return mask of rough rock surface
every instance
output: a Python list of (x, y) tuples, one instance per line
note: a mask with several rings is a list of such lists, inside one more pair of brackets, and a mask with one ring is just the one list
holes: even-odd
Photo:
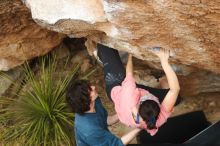
[(16, 67), (18, 68), (15, 68), (6, 72), (3, 73), (5, 74), (0, 74), (0, 96), (1, 98), (4, 94), (10, 87), (14, 82), (18, 80), (18, 78), (21, 78), (21, 76), (23, 73), (23, 71), (21, 67)]
[(35, 23), (32, 19), (30, 11), (20, 0), (1, 0), (0, 3), (0, 70), (8, 70), (23, 63), (25, 60), (33, 58), (37, 56), (44, 55), (61, 42), (64, 35), (53, 32), (41, 27)]
[[(86, 37), (93, 38), (95, 34), (103, 33), (106, 34), (101, 37), (101, 43), (111, 46), (119, 50), (126, 51), (134, 54), (137, 58), (154, 62), (158, 62), (158, 59), (153, 56), (150, 50), (153, 47), (158, 46), (168, 48), (172, 50), (172, 57), (171, 61), (177, 65), (176, 68), (184, 72), (194, 70), (205, 70), (220, 74), (220, 48), (220, 0), (214, 0), (210, 1), (206, 0), (142, 0), (137, 1), (131, 0), (91, 0), (87, 1), (77, 0), (23, 0), (31, 10), (33, 18), (41, 25), (49, 29), (67, 34), (71, 37)], [(188, 67), (192, 69), (187, 70)]]
[[(216, 74), (214, 74), (210, 72), (195, 72), (185, 76), (179, 76), (180, 85), (182, 89), (181, 94), (183, 97), (190, 96), (194, 96), (200, 93), (201, 93), (220, 92), (220, 76)], [(220, 99), (220, 94), (219, 97)]]
[[(184, 70), (180, 70), (180, 65), (172, 65), (172, 66), (177, 73), (181, 88), (180, 93), (182, 97), (193, 97), (201, 93), (205, 93), (218, 92), (220, 93), (220, 75), (212, 72), (196, 69), (198, 70), (189, 67), (185, 67)], [(161, 69), (159, 68), (155, 69), (157, 66), (157, 64), (149, 64), (149, 62), (137, 59), (134, 59), (134, 69), (136, 81), (145, 85), (153, 87), (157, 87), (159, 85), (158, 84), (155, 78), (159, 78), (164, 75), (163, 71), (157, 69)], [(150, 67), (148, 66), (152, 66), (152, 68)], [(219, 93), (219, 97), (220, 99), (220, 95)]]

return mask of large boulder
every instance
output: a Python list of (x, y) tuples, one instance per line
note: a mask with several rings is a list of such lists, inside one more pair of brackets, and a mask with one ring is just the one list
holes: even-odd
[(191, 70), (205, 70), (220, 74), (220, 48), (220, 1), (216, 0), (209, 1), (205, 0), (141, 0), (137, 1), (131, 0), (124, 0), (122, 1), (114, 0), (48, 0), (23, 0), (30, 9), (34, 20), (41, 25), (55, 31), (67, 34), (71, 37), (84, 37), (93, 38), (95, 35), (104, 33), (99, 40), (102, 43), (120, 50), (129, 52), (134, 54), (137, 58), (153, 62), (160, 62), (150, 51), (152, 47), (158, 46), (168, 48), (172, 50), (172, 57), (171, 61), (176, 64), (176, 68), (181, 71), (189, 74)]
[(44, 55), (56, 46), (61, 42), (64, 35), (56, 32), (50, 31), (36, 24), (33, 20), (31, 16), (30, 10), (19, 0), (11, 0), (9, 1), (5, 0), (1, 0), (0, 3), (0, 69), (5, 71), (10, 69), (21, 64), (26, 60), (33, 58), (37, 56)]

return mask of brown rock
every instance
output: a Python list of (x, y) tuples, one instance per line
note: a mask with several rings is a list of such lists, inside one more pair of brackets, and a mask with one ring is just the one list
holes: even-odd
[(20, 0), (12, 0), (8, 1), (4, 0), (0, 2), (0, 41), (0, 70), (8, 70), (23, 63), (24, 61), (32, 58), (37, 56), (44, 55), (56, 46), (61, 42), (64, 35), (55, 32), (49, 31), (39, 26), (32, 20), (30, 11), (28, 9)]
[(91, 63), (90, 65), (90, 60), (88, 59), (84, 59), (82, 64), (80, 68), (81, 73), (85, 73), (88, 69), (92, 67)]
[[(190, 97), (203, 93), (212, 93), (219, 92), (220, 90), (220, 76), (217, 74), (210, 72), (199, 70), (188, 70), (188, 72), (184, 73), (183, 74), (184, 75), (178, 75), (179, 82), (181, 87), (180, 94), (183, 97)], [(164, 75), (164, 72), (159, 70), (153, 69), (149, 67), (149, 64), (147, 64), (143, 61), (134, 59), (134, 73), (137, 83), (143, 84), (152, 87), (159, 87), (159, 82), (154, 78), (156, 77), (160, 77)], [(187, 71), (188, 66), (185, 70)], [(182, 74), (181, 72), (179, 73)]]
[(19, 79), (17, 78), (21, 79), (22, 77), (20, 76), (24, 73), (23, 72), (22, 68), (18, 67), (16, 68), (15, 68), (6, 72), (1, 73), (0, 76), (0, 96), (3, 96), (6, 91), (10, 88), (10, 89), (14, 89), (9, 87), (12, 85), (16, 86), (15, 85), (15, 82)]
[(67, 34), (71, 37), (89, 37), (99, 34), (105, 33), (106, 35), (102, 37), (100, 42), (116, 49), (129, 52), (133, 54), (138, 58), (143, 60), (147, 60), (151, 62), (159, 62), (157, 58), (151, 53), (150, 49), (155, 46), (159, 46), (171, 49), (174, 52), (171, 61), (177, 65), (185, 66), (198, 69), (211, 71), (220, 74), (220, 48), (220, 2), (216, 0), (209, 1), (205, 0), (175, 0), (165, 0), (147, 1), (143, 0), (137, 1), (130, 0), (118, 1), (114, 0), (110, 1), (104, 0), (91, 0), (86, 2), (81, 0), (67, 1), (48, 1), (40, 0), (36, 1), (32, 0), (24, 0), (29, 7), (31, 9), (33, 18), (41, 25), (53, 30)]
[(187, 76), (180, 76), (178, 77), (180, 82), (181, 90), (181, 95), (184, 97), (194, 96), (200, 93), (206, 93), (215, 92), (219, 92), (220, 90), (220, 76), (216, 74), (214, 74), (210, 72), (194, 72)]
[(69, 56), (70, 58), (70, 53), (69, 49), (65, 44), (61, 43), (60, 45), (55, 48), (54, 49), (52, 52), (52, 53), (56, 58), (57, 59), (65, 59), (66, 58), (67, 60)]
[(86, 50), (82, 50), (80, 51), (76, 51), (74, 52), (74, 56), (72, 57), (71, 62), (73, 64), (83, 63), (83, 60), (87, 58), (88, 56), (88, 52), (87, 54)]
[(157, 82), (157, 81), (151, 74), (150, 76), (150, 71), (145, 69), (144, 71), (142, 70), (135, 70), (134, 73), (135, 79), (138, 84), (143, 84), (143, 85), (157, 88), (159, 86), (159, 82)]
[[(220, 32), (220, 2), (216, 0), (210, 1), (204, 0), (198, 1), (198, 0), (156, 1), (133, 1), (129, 0), (119, 1), (115, 1), (91, 0), (85, 4), (85, 1), (77, 0), (70, 3), (70, 1), (62, 1), (24, 0), (32, 13), (32, 17), (41, 25), (48, 29), (67, 34), (71, 37), (86, 37), (90, 40), (94, 40), (101, 43), (122, 51), (130, 52), (136, 57), (142, 60), (148, 60), (144, 62), (149, 66), (161, 70), (161, 66), (157, 57), (151, 52), (151, 48), (155, 46), (170, 48), (173, 53), (170, 59), (174, 69), (179, 74), (182, 96), (188, 96), (195, 95), (202, 92), (213, 92), (220, 91), (219, 79), (220, 69), (220, 48), (219, 50), (220, 42), (219, 36)], [(0, 70), (7, 70), (20, 64), (26, 60), (46, 53), (59, 44), (64, 36), (44, 29), (35, 24), (28, 9), (18, 0), (7, 1), (3, 0), (0, 4)], [(155, 81), (151, 75), (142, 79), (143, 75), (138, 75), (141, 82), (146, 80), (153, 83)], [(72, 62), (76, 62), (83, 61), (75, 56)], [(91, 52), (94, 47), (91, 45), (87, 45)]]

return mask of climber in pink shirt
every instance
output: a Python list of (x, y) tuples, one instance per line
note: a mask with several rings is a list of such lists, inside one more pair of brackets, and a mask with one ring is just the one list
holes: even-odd
[(127, 65), (125, 70), (117, 50), (98, 44), (97, 46), (98, 50), (98, 56), (103, 64), (104, 73), (104, 77), (106, 85), (106, 90), (107, 94), (111, 99), (114, 103), (117, 114), (120, 121), (126, 125), (130, 127), (134, 127), (143, 128), (152, 136), (156, 134), (160, 126), (164, 124), (172, 112), (175, 104), (179, 103), (179, 98), (178, 96), (180, 88), (179, 83), (177, 77), (175, 73), (172, 69), (168, 61), (169, 57), (169, 50), (164, 49), (160, 49), (154, 52), (160, 59), (162, 67), (166, 75), (168, 81), (169, 89), (160, 89), (152, 88), (147, 86), (136, 84), (135, 80), (133, 76), (133, 70), (132, 55), (129, 53)]

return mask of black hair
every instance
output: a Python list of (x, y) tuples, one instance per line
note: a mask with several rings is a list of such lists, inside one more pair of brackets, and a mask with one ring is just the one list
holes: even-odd
[(90, 106), (91, 100), (90, 95), (91, 87), (89, 81), (85, 80), (80, 80), (74, 81), (74, 80), (70, 82), (68, 87), (67, 90), (66, 95), (66, 99), (71, 108), (74, 113), (83, 114), (87, 111), (90, 110)]
[(157, 127), (156, 128), (156, 123), (158, 116), (160, 112), (160, 108), (157, 102), (156, 102), (152, 100), (145, 100), (147, 101), (143, 101), (140, 105), (139, 109), (139, 113), (142, 118), (146, 123), (147, 124), (147, 128), (151, 130), (152, 129), (156, 129)]

